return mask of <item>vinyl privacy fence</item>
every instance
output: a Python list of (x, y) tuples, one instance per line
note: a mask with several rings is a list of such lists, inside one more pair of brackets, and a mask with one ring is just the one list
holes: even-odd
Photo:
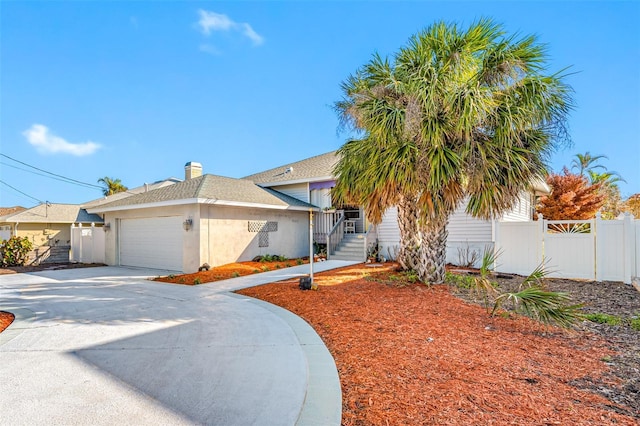
[(104, 263), (105, 259), (105, 231), (103, 227), (97, 227), (93, 224), (89, 227), (83, 227), (81, 223), (77, 226), (71, 225), (71, 248), (70, 261), (76, 263)]
[(500, 222), (496, 223), (495, 248), (499, 253), (496, 269), (502, 272), (527, 275), (543, 262), (551, 272), (549, 276), (553, 277), (602, 281), (621, 281), (629, 284), (634, 277), (640, 277), (640, 220), (634, 220), (632, 215), (626, 214), (615, 220), (602, 220), (599, 215), (593, 220), (579, 220), (552, 221), (546, 220), (540, 215), (537, 221), (529, 222)]

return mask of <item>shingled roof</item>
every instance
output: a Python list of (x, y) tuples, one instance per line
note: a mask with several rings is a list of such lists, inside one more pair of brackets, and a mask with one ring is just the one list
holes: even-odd
[(145, 184), (141, 186), (121, 192), (93, 200), (82, 204), (82, 207), (86, 209), (95, 207), (128, 197), (132, 195), (150, 191), (156, 189), (180, 182), (182, 180), (172, 177), (149, 184)]
[(274, 190), (259, 187), (250, 180), (231, 178), (206, 174), (201, 176), (178, 183), (118, 200), (89, 209), (89, 211), (98, 212), (120, 210), (131, 208), (153, 207), (164, 204), (179, 204), (198, 203), (245, 206), (256, 206), (268, 208), (291, 209), (306, 209), (315, 207), (309, 204)]
[(0, 207), (0, 218), (7, 216), (26, 210), (26, 208), (19, 206), (15, 206), (13, 207)]
[(333, 178), (333, 170), (339, 159), (335, 150), (327, 153), (299, 161), (274, 168), (266, 171), (251, 175), (244, 178), (261, 185), (285, 184), (299, 182), (308, 182), (325, 180)]
[(102, 218), (95, 214), (90, 214), (79, 205), (71, 204), (44, 203), (32, 208), (4, 217), (2, 222), (13, 223), (86, 223), (103, 223)]

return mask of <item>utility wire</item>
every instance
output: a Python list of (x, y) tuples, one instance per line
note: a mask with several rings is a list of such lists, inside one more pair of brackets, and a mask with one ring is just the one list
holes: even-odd
[(52, 179), (63, 182), (67, 183), (71, 183), (75, 185), (88, 187), (95, 190), (94, 185), (87, 184), (82, 185), (71, 182), (65, 179), (59, 178), (42, 173), (41, 173), (23, 168), (10, 164), (0, 161), (0, 165), (2, 165), (13, 168), (40, 176), (46, 177)]
[(104, 187), (97, 185), (88, 183), (80, 181), (47, 171), (15, 159), (7, 155), (0, 153), (0, 156), (4, 157), (8, 159), (16, 162), (44, 173), (63, 179), (71, 183), (79, 184), (83, 185), (102, 190)]
[(27, 196), (27, 197), (39, 202), (40, 203), (44, 203), (43, 201), (29, 195), (23, 192), (12, 186), (1, 180), (0, 181), (0, 182), (8, 187), (21, 194)]

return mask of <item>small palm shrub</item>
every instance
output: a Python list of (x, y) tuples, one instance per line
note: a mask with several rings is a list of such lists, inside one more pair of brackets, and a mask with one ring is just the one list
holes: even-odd
[(529, 276), (525, 278), (515, 291), (503, 293), (496, 297), (492, 313), (493, 315), (501, 308), (509, 308), (516, 312), (530, 317), (545, 324), (554, 324), (564, 328), (568, 328), (585, 317), (580, 311), (583, 306), (582, 304), (571, 304), (571, 297), (566, 293), (549, 291), (545, 288), (544, 281), (549, 272), (544, 264), (540, 264)]

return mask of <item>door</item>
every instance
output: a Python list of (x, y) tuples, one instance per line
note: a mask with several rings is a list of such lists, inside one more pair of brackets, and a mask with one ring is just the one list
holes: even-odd
[(183, 271), (183, 237), (182, 216), (172, 216), (164, 217), (125, 219), (120, 220), (119, 235), (120, 265), (177, 271)]

